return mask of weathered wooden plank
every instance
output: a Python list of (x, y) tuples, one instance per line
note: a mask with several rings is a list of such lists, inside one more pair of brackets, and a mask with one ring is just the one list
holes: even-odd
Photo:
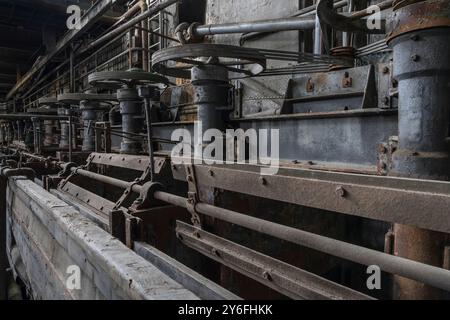
[[(12, 197), (9, 205), (15, 218), (13, 225), (16, 230), (15, 234), (21, 234), (33, 237), (39, 250), (24, 250), (28, 243), (22, 242), (22, 249), (21, 253), (33, 251), (34, 256), (40, 258), (45, 256), (47, 261), (56, 269), (59, 274), (64, 275), (66, 270), (55, 262), (59, 254), (66, 253), (74, 263), (78, 265), (83, 271), (83, 276), (89, 278), (89, 283), (99, 290), (91, 290), (92, 294), (88, 297), (73, 293), (76, 298), (93, 299), (103, 296), (107, 299), (142, 299), (165, 300), (181, 299), (188, 300), (200, 298), (163, 273), (155, 266), (139, 256), (87, 218), (81, 215), (79, 211), (46, 191), (31, 181), (11, 178), (9, 184)], [(54, 241), (54, 244), (48, 246), (42, 243)], [(39, 259), (35, 259), (33, 263), (42, 264)]]
[(201, 275), (160, 251), (153, 247), (145, 243), (139, 242), (134, 242), (134, 249), (136, 253), (157, 267), (171, 278), (181, 284), (188, 289), (197, 294), (200, 298), (208, 300), (240, 300), (241, 298), (213, 282), (207, 279)]

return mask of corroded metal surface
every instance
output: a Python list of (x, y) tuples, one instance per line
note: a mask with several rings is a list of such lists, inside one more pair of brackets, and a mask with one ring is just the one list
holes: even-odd
[(395, 11), (392, 23), (389, 27), (391, 31), (388, 34), (388, 42), (403, 34), (412, 32), (422, 30), (440, 27), (450, 27), (450, 2), (443, 0), (435, 0), (431, 1), (423, 1), (409, 5), (405, 5), (399, 8)]

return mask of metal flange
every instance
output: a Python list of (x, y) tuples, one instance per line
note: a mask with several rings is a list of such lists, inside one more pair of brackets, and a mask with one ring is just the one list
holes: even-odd
[[(450, 27), (450, 1), (446, 0), (433, 0), (431, 1), (421, 1), (423, 2), (412, 1), (412, 4), (407, 1), (399, 3), (390, 22), (389, 27), (390, 31), (387, 38), (388, 43), (397, 37), (405, 34), (422, 30), (443, 27)], [(400, 4), (404, 4), (401, 7)]]
[(152, 67), (155, 72), (173, 77), (191, 79), (191, 69), (194, 67), (210, 65), (222, 66), (228, 70), (230, 79), (236, 79), (254, 76), (259, 74), (265, 70), (266, 66), (266, 56), (256, 49), (225, 45), (213, 44), (203, 44), (188, 44), (160, 50), (153, 54), (152, 59)]
[(408, 5), (416, 3), (426, 1), (424, 0), (394, 0), (393, 3), (393, 9), (396, 10), (397, 10)]
[(88, 80), (89, 84), (94, 87), (112, 89), (118, 89), (124, 87), (133, 87), (137, 85), (157, 85), (162, 84), (166, 85), (169, 83), (168, 79), (162, 76), (153, 73), (145, 72), (140, 69), (131, 69), (128, 71), (113, 71), (97, 72), (89, 75)]

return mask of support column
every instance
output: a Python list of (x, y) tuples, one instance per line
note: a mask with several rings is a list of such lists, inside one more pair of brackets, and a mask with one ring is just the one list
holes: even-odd
[(7, 300), (7, 283), (8, 275), (7, 270), (9, 266), (6, 249), (6, 237), (7, 219), (6, 210), (7, 208), (6, 201), (7, 179), (3, 177), (0, 177), (0, 300)]
[(83, 138), (82, 151), (90, 152), (91, 151), (95, 151), (95, 129), (94, 127), (99, 118), (99, 113), (102, 110), (99, 102), (87, 101), (81, 101), (80, 105), (80, 109), (82, 113), (83, 129)]
[(117, 98), (120, 103), (120, 112), (122, 116), (122, 130), (123, 138), (120, 152), (123, 154), (131, 154), (129, 155), (138, 154), (142, 151), (142, 143), (139, 138), (139, 134), (142, 129), (143, 125), (142, 117), (143, 113), (142, 103), (136, 88), (122, 88), (117, 91)]
[[(449, 141), (450, 119), (450, 5), (448, 1), (434, 0), (420, 2), (396, 7), (392, 30), (388, 41), (394, 52), (394, 77), (399, 81), (399, 148), (393, 155), (394, 167), (391, 175), (427, 179), (450, 180), (450, 146)], [(449, 240), (450, 235), (402, 225), (395, 225), (394, 255), (443, 268), (445, 246)], [(447, 297), (446, 293), (414, 281), (394, 276), (394, 299), (442, 299)]]
[[(195, 137), (195, 141), (203, 145), (203, 132), (209, 129), (225, 130), (225, 111), (229, 109), (229, 92), (231, 87), (229, 83), (229, 72), (225, 67), (217, 65), (204, 65), (204, 66), (192, 68), (191, 75), (191, 80), (194, 90), (194, 103), (197, 107), (198, 116), (198, 120), (201, 124), (202, 132), (197, 132), (197, 136)], [(202, 148), (195, 148), (199, 151), (204, 149)], [(195, 154), (196, 158), (203, 156)]]

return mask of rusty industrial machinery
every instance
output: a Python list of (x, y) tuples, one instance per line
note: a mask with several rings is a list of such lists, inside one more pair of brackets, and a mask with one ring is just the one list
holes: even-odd
[[(18, 26), (0, 49), (0, 299), (50, 299), (79, 300), (102, 299), (197, 300), (283, 299), (306, 300), (449, 300), (450, 292), (450, 0), (362, 0), (274, 1), (162, 0), (104, 1), (76, 1), (84, 10), (79, 27), (67, 30), (65, 15), (49, 4), (36, 4), (36, 17), (53, 10), (56, 17), (54, 29), (44, 21), (40, 32), (28, 25), (37, 42), (24, 34), (24, 18), (18, 10), (7, 20)], [(79, 287), (66, 285), (69, 270), (79, 270)], [(12, 9), (0, 1), (0, 11)], [(0, 35), (9, 31), (0, 22)], [(10, 60), (18, 68), (7, 69)], [(19, 7), (27, 1), (16, 0)]]

